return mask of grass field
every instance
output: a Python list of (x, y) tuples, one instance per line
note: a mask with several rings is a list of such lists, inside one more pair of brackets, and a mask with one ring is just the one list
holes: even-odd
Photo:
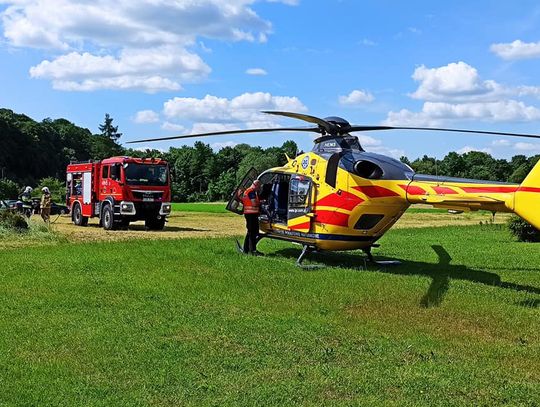
[(402, 260), (402, 266), (382, 268), (365, 265), (362, 255), (342, 253), (312, 256), (308, 264), (328, 266), (303, 270), (293, 266), (299, 247), (275, 241), (263, 241), (259, 248), (268, 255), (263, 258), (245, 257), (235, 253), (232, 238), (159, 240), (141, 240), (83, 243), (59, 242), (53, 246), (0, 250), (2, 284), (0, 299), (0, 405), (154, 405), (158, 406), (187, 405), (538, 405), (540, 401), (540, 246), (513, 242), (502, 226), (478, 226), (394, 229), (383, 238), (375, 256)]
[(215, 202), (211, 203), (173, 203), (172, 205), (173, 211), (188, 212), (218, 213), (231, 213), (225, 210), (226, 204), (225, 202)]

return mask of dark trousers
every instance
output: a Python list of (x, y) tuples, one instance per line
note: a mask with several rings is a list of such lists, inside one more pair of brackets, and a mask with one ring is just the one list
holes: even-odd
[(243, 249), (245, 253), (256, 252), (257, 240), (259, 233), (259, 227), (258, 214), (245, 214), (247, 233), (244, 241), (244, 245)]

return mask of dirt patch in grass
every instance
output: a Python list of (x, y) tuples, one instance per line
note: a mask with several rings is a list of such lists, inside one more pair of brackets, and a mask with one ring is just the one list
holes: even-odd
[[(146, 231), (143, 222), (136, 222), (130, 225), (127, 230), (106, 231), (98, 225), (98, 218), (90, 219), (88, 227), (78, 227), (72, 224), (70, 216), (59, 217), (52, 226), (53, 230), (71, 241), (121, 241), (131, 239), (170, 239), (202, 237), (218, 237), (239, 236), (245, 234), (245, 222), (243, 216), (227, 213), (183, 212), (173, 212), (163, 231)], [(491, 213), (481, 212), (473, 212), (454, 215), (437, 211), (427, 213), (405, 213), (394, 227), (398, 228), (435, 227), (467, 225), (490, 222), (492, 218)], [(508, 214), (498, 214), (495, 218), (495, 223), (501, 224), (506, 222)]]
[(144, 222), (136, 222), (132, 224), (125, 230), (107, 231), (100, 227), (98, 218), (90, 219), (88, 227), (78, 227), (73, 225), (69, 216), (59, 218), (53, 227), (57, 232), (63, 235), (70, 241), (120, 241), (132, 239), (169, 239), (203, 237), (222, 237), (238, 235), (244, 233), (244, 219), (240, 216), (225, 214), (201, 213), (192, 212), (188, 213), (172, 213), (163, 231), (145, 231)]

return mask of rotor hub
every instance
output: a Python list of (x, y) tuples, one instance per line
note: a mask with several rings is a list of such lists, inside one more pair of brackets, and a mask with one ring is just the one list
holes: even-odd
[(350, 127), (351, 127), (350, 123), (346, 120), (340, 117), (335, 116), (325, 117), (324, 121), (331, 125), (331, 129), (325, 129), (329, 134), (336, 135), (341, 135), (347, 132)]

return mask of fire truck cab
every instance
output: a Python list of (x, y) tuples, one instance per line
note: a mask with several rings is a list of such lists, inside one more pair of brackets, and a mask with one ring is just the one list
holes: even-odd
[(98, 217), (101, 225), (107, 230), (113, 230), (119, 227), (127, 227), (131, 221), (144, 220), (147, 229), (160, 230), (164, 228), (166, 217), (170, 215), (171, 203), (170, 177), (168, 163), (162, 159), (148, 158), (112, 157), (104, 160), (69, 164), (67, 168), (67, 205), (71, 210), (73, 224), (80, 226), (87, 226), (89, 218)]

